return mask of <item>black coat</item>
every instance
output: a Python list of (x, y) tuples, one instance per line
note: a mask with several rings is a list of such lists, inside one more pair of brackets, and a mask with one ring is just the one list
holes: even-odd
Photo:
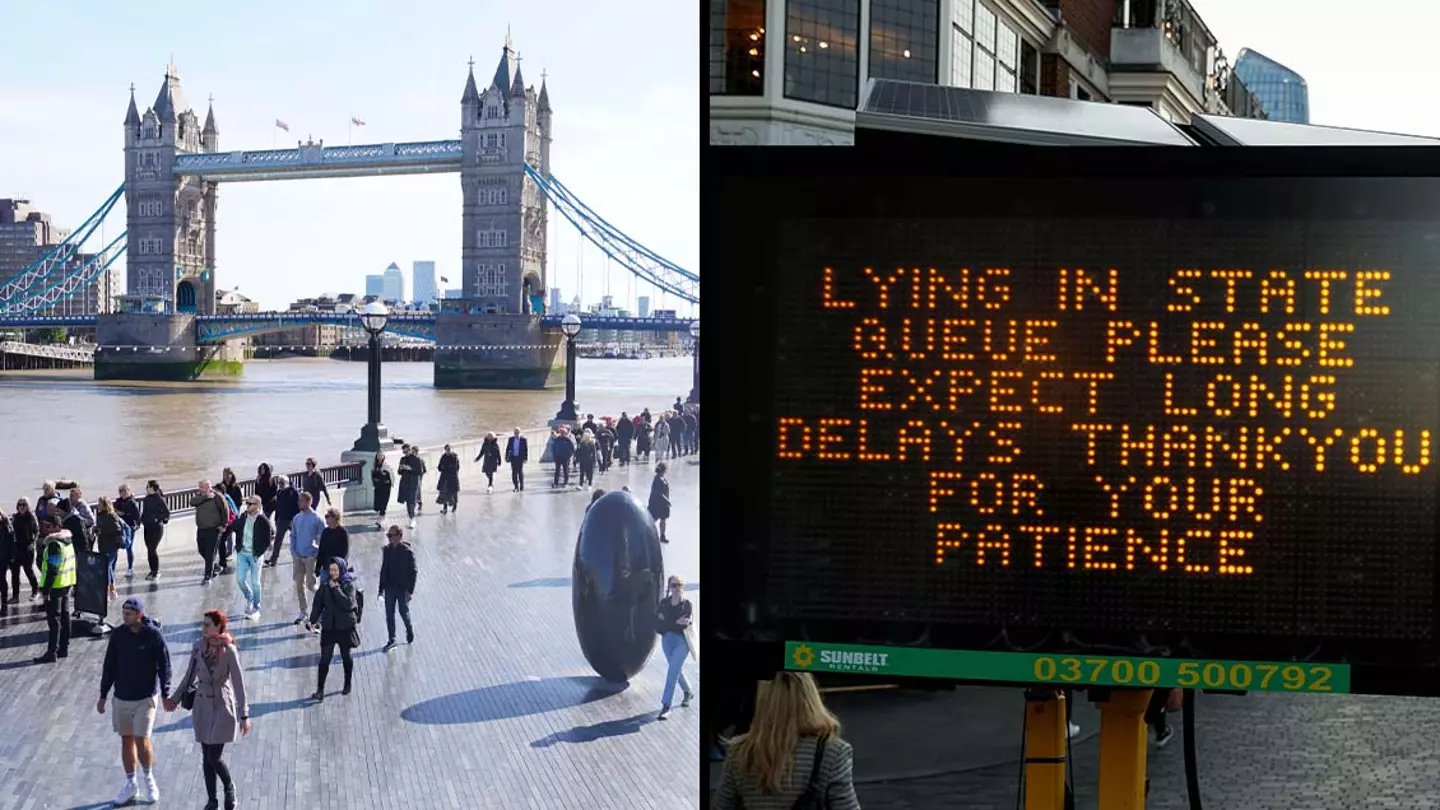
[(669, 482), (662, 476), (656, 475), (653, 481), (648, 503), (648, 509), (654, 519), (659, 520), (669, 518), (671, 510)]
[(575, 452), (575, 446), (573, 440), (568, 436), (562, 435), (558, 435), (552, 439), (552, 457), (557, 464), (565, 464), (570, 462), (574, 458)]
[(14, 538), (13, 530), (9, 518), (0, 517), (0, 591), (7, 590), (7, 584), (4, 578), (4, 570), (16, 556), (18, 552), (18, 548)]
[(404, 456), (398, 464), (398, 471), (400, 480), (399, 484), (398, 501), (405, 502), (418, 497), (421, 477), (424, 473), (424, 465), (421, 459), (411, 456)]
[(485, 473), (493, 473), (498, 469), (501, 463), (501, 452), (497, 439), (486, 438), (483, 443), (475, 461), (483, 461), (481, 470)]
[(607, 427), (602, 427), (596, 437), (598, 443), (603, 452), (608, 453), (614, 446), (616, 442), (616, 436), (614, 431)]
[(322, 532), (319, 541), (319, 548), (316, 558), (316, 575), (319, 576), (321, 571), (334, 558), (348, 559), (350, 545), (348, 531), (342, 526), (331, 527), (327, 526)]
[(28, 549), (32, 554), (39, 537), (38, 522), (32, 512), (16, 513), (11, 515), (9, 525), (15, 545), (19, 551), (23, 552)]
[[(273, 538), (273, 531), (271, 522), (262, 512), (253, 518), (257, 521), (252, 531), (252, 555), (258, 559), (263, 556), (269, 548)], [(244, 521), (251, 519), (248, 510), (240, 515), (235, 524), (235, 547), (238, 553), (243, 547)]]
[(379, 593), (414, 594), (418, 571), (415, 555), (411, 543), (402, 541), (399, 545), (386, 544), (382, 549), (382, 562), (379, 574), (378, 589)]
[(650, 451), (651, 447), (651, 437), (653, 429), (652, 425), (648, 422), (642, 422), (638, 430), (636, 446), (638, 453), (644, 453)]
[(133, 529), (139, 529), (141, 518), (141, 506), (132, 495), (131, 497), (117, 497), (113, 503), (122, 520)]
[(96, 519), (96, 535), (99, 553), (106, 554), (120, 550), (123, 546), (123, 540), (120, 517), (107, 512), (97, 510)]
[(148, 492), (141, 503), (141, 524), (148, 527), (159, 527), (167, 524), (170, 517), (170, 511), (163, 497)]
[(616, 428), (616, 437), (619, 442), (624, 443), (630, 442), (633, 438), (635, 431), (635, 427), (632, 421), (628, 418), (621, 419)]
[(437, 491), (444, 493), (458, 492), (459, 488), (458, 478), (459, 462), (458, 455), (453, 452), (443, 453), (437, 466), (440, 475), (437, 484)]
[(316, 590), (309, 618), (311, 623), (318, 623), (322, 632), (321, 643), (334, 640), (345, 646), (358, 646), (358, 639), (356, 608), (357, 602), (355, 583), (335, 584), (327, 582)]
[(301, 491), (292, 486), (287, 486), (277, 491), (276, 502), (276, 516), (277, 520), (291, 521), (299, 513), (300, 509), (299, 499)]
[(512, 437), (506, 440), (504, 461), (512, 463), (517, 462), (523, 463), (528, 461), (528, 441), (524, 436)]
[(317, 470), (312, 472), (308, 471), (302, 475), (301, 490), (310, 493), (312, 497), (312, 507), (318, 510), (320, 506), (320, 497), (324, 496), (327, 504), (330, 503), (327, 487), (320, 472)]
[(263, 512), (274, 512), (278, 487), (275, 476), (273, 474), (264, 478), (257, 478), (253, 493), (261, 499)]
[(594, 434), (598, 433), (598, 426), (592, 419), (588, 419), (581, 427), (581, 433), (588, 431)]
[(587, 442), (581, 441), (575, 451), (575, 455), (576, 461), (582, 468), (589, 469), (593, 468), (596, 463), (598, 450), (598, 444), (593, 441)]
[(394, 484), (394, 473), (383, 464), (372, 468), (371, 477), (374, 494), (373, 509), (378, 512), (383, 511), (388, 507)]

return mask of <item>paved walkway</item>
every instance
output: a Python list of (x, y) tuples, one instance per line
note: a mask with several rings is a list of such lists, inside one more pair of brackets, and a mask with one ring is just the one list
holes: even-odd
[[(1433, 731), (1440, 719), (1440, 701), (1413, 698), (1260, 694), (1241, 696), (1197, 695), (1197, 762), (1203, 805), (1210, 810), (1333, 808), (1389, 810), (1440, 807), (1440, 774), (1434, 765), (1438, 751)], [(841, 719), (844, 737), (856, 747), (855, 779), (861, 804), (867, 810), (908, 810), (912, 808), (963, 808), (967, 810), (1013, 810), (1018, 795), (1022, 694), (1018, 688), (966, 687), (950, 692), (879, 692), (827, 695), (827, 702)], [(1181, 724), (1176, 716), (1174, 741), (1164, 749), (1149, 748), (1150, 810), (1181, 810), (1187, 807)], [(1077, 810), (1097, 810), (1098, 720), (1093, 706), (1078, 702), (1074, 713), (1084, 729), (1072, 746)], [(719, 764), (711, 764), (712, 784), (718, 785)]]
[[(374, 592), (383, 536), (358, 515), (350, 519), (352, 559), (368, 592), (352, 695), (342, 696), (339, 660), (333, 664), (325, 703), (315, 707), (306, 698), (315, 688), (318, 641), (292, 625), (295, 609), (288, 558), (262, 574), (264, 613), (260, 622), (244, 622), (233, 575), (202, 589), (189, 522), (173, 526), (162, 548), (162, 579), (144, 581), (141, 555), (134, 580), (119, 580), (120, 595), (141, 594), (151, 614), (163, 621), (178, 679), (204, 609), (226, 609), (242, 652), (253, 721), (252, 734), (226, 750), (242, 808), (673, 808), (698, 806), (698, 705), (654, 723), (665, 676), (658, 646), (645, 670), (624, 689), (609, 687), (588, 668), (574, 634), (569, 580), (574, 547), (589, 492), (551, 490), (532, 464), (527, 492), (462, 490), (458, 515), (442, 516), (429, 504), (412, 537), (421, 576), (412, 606), (418, 641), (384, 654), (384, 607)], [(29, 603), (0, 620), (0, 808), (104, 808), (123, 780), (118, 739), (94, 708), (105, 647), (103, 639), (76, 639), (69, 658), (56, 665), (32, 665), (46, 638), (43, 616)], [(160, 714), (154, 738), (163, 807), (201, 807), (205, 800), (200, 758), (187, 713)], [(699, 618), (699, 466), (683, 459), (671, 466), (673, 514), (665, 547), (667, 572), (685, 575)], [(648, 495), (652, 469), (639, 465), (597, 477), (597, 486)], [(692, 661), (686, 674), (699, 677)]]

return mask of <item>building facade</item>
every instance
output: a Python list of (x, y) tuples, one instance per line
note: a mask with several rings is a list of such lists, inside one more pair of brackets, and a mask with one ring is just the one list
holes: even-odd
[[(0, 291), (13, 280), (24, 273), (71, 235), (70, 230), (54, 224), (50, 215), (35, 208), (27, 199), (0, 199)], [(51, 305), (38, 308), (27, 308), (31, 314), (46, 316), (77, 315), (91, 315), (116, 311), (121, 290), (120, 273), (113, 267), (101, 273), (70, 296)], [(104, 258), (77, 250), (60, 266), (51, 271), (51, 280), (79, 271), (92, 260), (104, 262)], [(43, 284), (28, 290), (15, 290), (13, 296), (0, 292), (0, 309), (24, 305), (27, 297), (43, 290)]]
[(437, 299), (436, 272), (436, 263), (432, 261), (414, 261), (412, 265), (412, 297), (415, 302), (427, 305)]
[(1303, 76), (1253, 49), (1244, 48), (1240, 52), (1233, 70), (1259, 99), (1269, 120), (1309, 125), (1308, 86)]
[(376, 300), (382, 300), (385, 296), (385, 276), (382, 274), (368, 274), (365, 278), (365, 295)]
[(843, 145), (853, 143), (855, 113), (869, 78), (902, 80), (980, 90), (1149, 106), (1168, 120), (1184, 123), (1196, 112), (1227, 114), (1225, 57), (1201, 19), (1185, 0), (710, 0), (709, 63), (710, 144), (715, 145)]
[(650, 316), (651, 300), (649, 296), (638, 296), (637, 303), (638, 317), (642, 318), (646, 318)]
[(406, 302), (405, 291), (405, 277), (403, 271), (399, 269), (397, 264), (391, 263), (382, 274), (383, 283), (381, 296), (383, 301), (398, 305)]

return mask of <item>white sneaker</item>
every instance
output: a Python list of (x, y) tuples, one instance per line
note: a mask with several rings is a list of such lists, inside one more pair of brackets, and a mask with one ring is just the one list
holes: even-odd
[(377, 519), (374, 524), (377, 529), (383, 528), (383, 521)]
[(412, 518), (409, 522), (408, 527), (413, 530), (416, 526), (416, 520)]
[(1068, 736), (1072, 738), (1080, 734), (1082, 728), (1077, 724), (1072, 722), (1068, 724)]
[(145, 775), (142, 785), (143, 795), (148, 802), (154, 803), (158, 803), (160, 798), (160, 792), (153, 773)]
[(127, 779), (123, 786), (112, 801), (112, 806), (118, 807), (128, 804), (136, 799), (137, 793), (137, 785), (134, 779)]

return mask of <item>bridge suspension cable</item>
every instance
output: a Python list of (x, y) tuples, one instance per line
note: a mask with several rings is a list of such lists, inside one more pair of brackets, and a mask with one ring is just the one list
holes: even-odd
[(52, 306), (74, 295), (106, 271), (125, 251), (126, 230), (118, 236), (74, 272), (57, 280), (48, 287), (32, 294), (23, 300), (12, 302), (0, 311), (7, 314), (26, 314)]
[(39, 259), (0, 288), (0, 311), (17, 311), (15, 302), (32, 297), (32, 290), (50, 276), (58, 268), (63, 269), (77, 251), (100, 226), (124, 194), (123, 183), (98, 209), (64, 240), (49, 250)]
[(553, 176), (546, 177), (527, 164), (524, 170), (566, 219), (579, 230), (582, 236), (632, 273), (658, 288), (692, 304), (699, 304), (699, 276), (654, 253), (626, 235), (590, 209)]

